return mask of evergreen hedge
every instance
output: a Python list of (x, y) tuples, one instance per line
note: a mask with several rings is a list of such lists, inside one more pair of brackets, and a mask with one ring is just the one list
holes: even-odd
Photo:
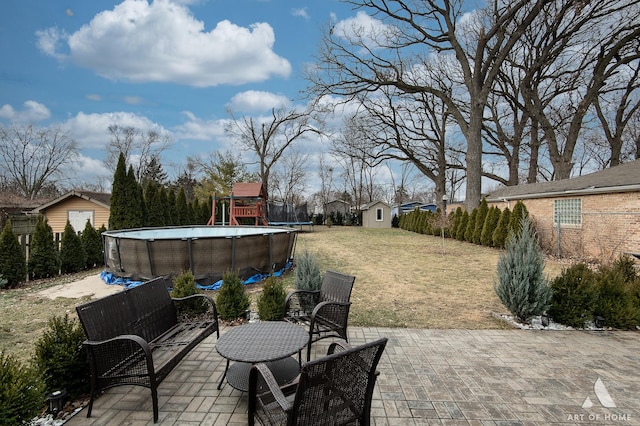
[(44, 216), (38, 215), (31, 244), (28, 265), (29, 274), (34, 279), (53, 277), (59, 275), (60, 264), (59, 255), (54, 241), (52, 229)]
[(501, 214), (497, 224), (492, 237), (493, 241), (493, 246), (499, 248), (504, 248), (509, 230), (509, 226), (511, 215), (511, 210), (507, 206), (501, 213)]
[(0, 352), (0, 405), (0, 426), (12, 426), (26, 424), (34, 417), (40, 413), (45, 402), (45, 385), (37, 369), (31, 365), (23, 365), (13, 356)]
[(480, 243), (484, 246), (493, 247), (493, 235), (498, 223), (501, 215), (499, 207), (493, 206), (489, 209), (483, 225), (480, 239)]
[(86, 265), (86, 254), (80, 238), (76, 233), (69, 221), (67, 220), (61, 240), (60, 257), (60, 265), (61, 273), (65, 274), (78, 272), (84, 269)]
[(19, 242), (17, 237), (14, 233), (10, 220), (7, 221), (0, 236), (0, 274), (6, 281), (5, 286), (10, 288), (16, 286), (25, 280), (27, 275), (27, 267), (24, 252)]
[(104, 264), (104, 260), (101, 237), (100, 235), (91, 224), (90, 220), (87, 220), (85, 227), (80, 237), (81, 243), (85, 253), (86, 260), (85, 267), (89, 269)]
[(488, 214), (489, 209), (488, 204), (485, 197), (483, 197), (481, 202), (477, 209), (477, 212), (475, 220), (475, 226), (473, 230), (472, 238), (470, 241), (476, 244), (481, 244), (481, 238), (482, 232), (486, 218)]

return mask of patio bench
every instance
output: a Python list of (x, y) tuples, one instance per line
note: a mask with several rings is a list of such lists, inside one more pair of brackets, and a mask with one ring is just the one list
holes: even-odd
[(136, 385), (150, 388), (152, 397), (154, 423), (158, 421), (158, 404), (157, 387), (186, 354), (205, 338), (215, 332), (219, 338), (219, 331), (216, 305), (210, 297), (200, 294), (172, 300), (168, 292), (171, 282), (161, 277), (130, 289), (77, 306), (76, 310), (87, 337), (84, 344), (88, 351), (91, 377), (91, 395), (86, 417), (90, 417), (94, 399), (101, 390), (120, 385)]

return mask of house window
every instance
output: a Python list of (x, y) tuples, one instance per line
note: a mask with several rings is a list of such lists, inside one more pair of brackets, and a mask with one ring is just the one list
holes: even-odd
[(581, 226), (582, 222), (582, 206), (581, 199), (562, 199), (554, 201), (554, 225), (569, 226)]
[(383, 221), (383, 209), (381, 208), (377, 208), (376, 211), (376, 221)]
[(80, 211), (68, 210), (68, 218), (71, 225), (76, 233), (83, 231), (86, 225), (87, 220), (90, 220), (90, 224), (94, 225), (94, 211)]

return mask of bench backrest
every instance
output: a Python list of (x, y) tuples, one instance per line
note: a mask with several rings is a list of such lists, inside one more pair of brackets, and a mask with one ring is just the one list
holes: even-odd
[(148, 342), (156, 338), (170, 328), (177, 324), (177, 317), (175, 307), (167, 289), (169, 282), (163, 278), (156, 278), (144, 284), (77, 306), (76, 311), (86, 333), (88, 340), (98, 341), (105, 340), (125, 334), (131, 334), (140, 336)]

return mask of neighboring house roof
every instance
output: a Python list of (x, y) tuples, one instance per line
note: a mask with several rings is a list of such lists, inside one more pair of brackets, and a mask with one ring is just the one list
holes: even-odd
[(373, 207), (378, 204), (381, 204), (389, 208), (391, 208), (391, 206), (385, 202), (383, 201), (375, 201), (364, 205), (362, 208), (362, 210), (367, 210)]
[(487, 196), (487, 201), (503, 201), (517, 199), (541, 198), (621, 192), (629, 192), (640, 191), (640, 159), (632, 162), (623, 164), (589, 174), (559, 181), (536, 183), (505, 187), (493, 192)]
[(36, 213), (40, 212), (49, 208), (72, 197), (79, 197), (92, 202), (105, 208), (108, 209), (110, 208), (110, 200), (111, 194), (107, 193), (84, 191), (73, 190), (51, 201), (41, 205), (32, 210)]

